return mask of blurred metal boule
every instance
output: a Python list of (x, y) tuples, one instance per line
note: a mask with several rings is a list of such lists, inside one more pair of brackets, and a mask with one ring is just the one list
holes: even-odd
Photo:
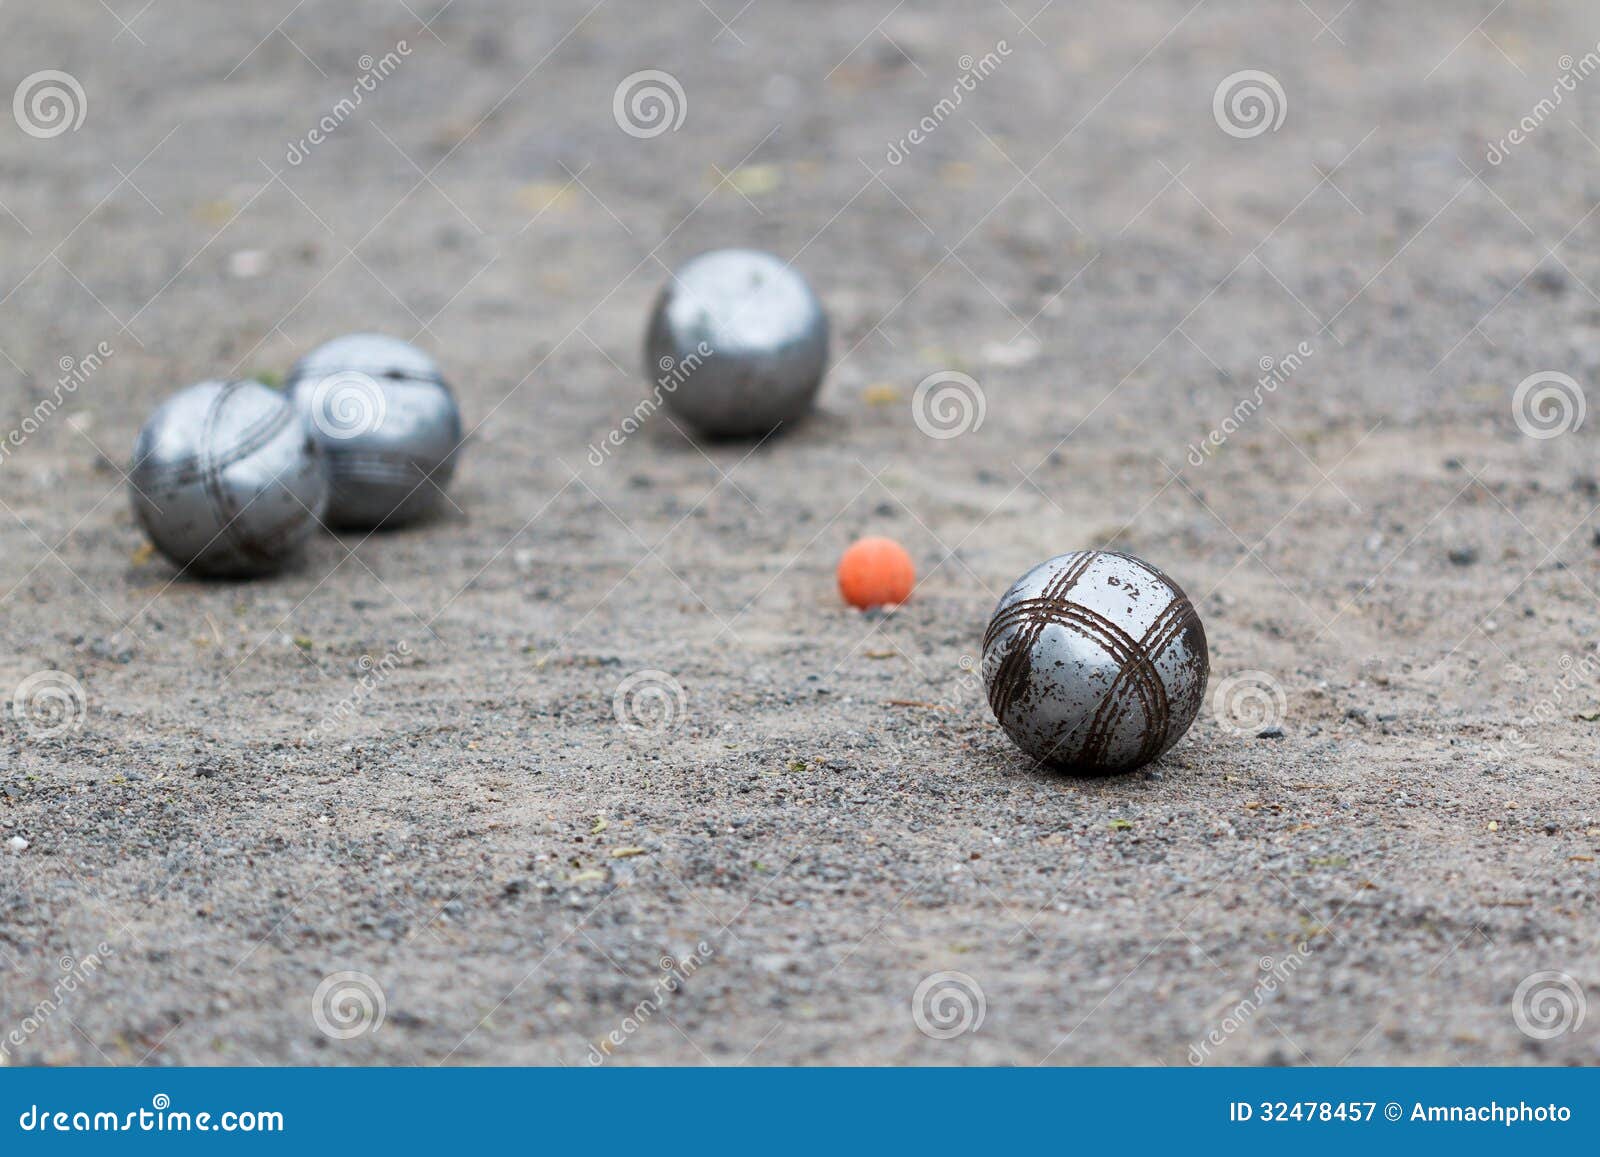
[(646, 338), (646, 374), (666, 408), (705, 434), (721, 437), (758, 437), (804, 414), (818, 392), (826, 366), (829, 324), (821, 304), (802, 275), (771, 254), (747, 249), (724, 249), (701, 254), (682, 266), (664, 286), (654, 306)]
[(286, 398), (258, 381), (203, 381), (172, 396), (151, 415), (138, 436), (129, 475), (134, 510), (153, 544), (177, 566), (202, 575), (244, 577), (280, 569), (317, 525), (327, 503), (328, 483), (319, 448), (306, 434)]
[(983, 670), (990, 705), (1002, 727), (1023, 751), (1041, 761), (1078, 773), (1107, 774), (1135, 768), (1161, 756), (1187, 731), (1202, 703), (1209, 667), (1206, 637), (1197, 613), (1181, 589), (1161, 571), (1142, 560), (1114, 552), (1084, 551), (1058, 556), (1026, 572), (1002, 597), (984, 635)]
[(309, 433), (326, 454), (331, 485), (327, 522), (335, 527), (357, 528), (400, 525), (428, 514), (454, 474), (456, 452), (462, 436), (460, 411), (434, 359), (407, 342), (378, 334), (353, 334), (330, 341), (300, 359), (291, 371), (285, 386)]

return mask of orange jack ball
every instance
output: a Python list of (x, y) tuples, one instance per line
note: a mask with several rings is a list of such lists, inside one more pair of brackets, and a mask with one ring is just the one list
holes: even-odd
[(910, 596), (915, 582), (915, 569), (911, 557), (901, 545), (891, 539), (874, 537), (860, 540), (848, 548), (840, 560), (837, 573), (839, 589), (844, 600), (851, 605), (862, 609), (902, 603)]

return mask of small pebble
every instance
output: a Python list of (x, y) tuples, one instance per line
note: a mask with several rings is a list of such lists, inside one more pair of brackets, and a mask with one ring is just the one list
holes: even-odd
[(1035, 359), (1042, 350), (1039, 342), (1026, 338), (1019, 341), (1008, 343), (989, 343), (981, 347), (980, 356), (983, 361), (996, 366), (1010, 368), (1024, 365)]
[(1565, 275), (1559, 268), (1541, 267), (1530, 279), (1534, 287), (1543, 292), (1556, 296), (1563, 294), (1567, 288), (1567, 281)]
[(20, 836), (12, 836), (8, 842), (8, 846), (13, 853), (18, 854), (28, 849), (31, 846), (28, 840)]
[(260, 250), (248, 249), (235, 252), (228, 257), (228, 271), (230, 276), (237, 279), (254, 279), (266, 271), (268, 261), (266, 252)]
[(1281, 726), (1273, 725), (1265, 728), (1257, 733), (1256, 738), (1261, 739), (1274, 739), (1283, 738), (1285, 734), (1284, 730)]
[(1448, 558), (1451, 563), (1458, 566), (1469, 566), (1477, 562), (1479, 557), (1479, 550), (1475, 547), (1468, 546), (1452, 548), (1448, 553)]

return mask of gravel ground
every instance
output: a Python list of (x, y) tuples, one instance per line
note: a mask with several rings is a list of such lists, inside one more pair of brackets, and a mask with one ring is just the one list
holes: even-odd
[[(1575, 403), (1600, 371), (1600, 80), (1586, 75), (1600, 21), (1585, 3), (1054, 3), (724, 0), (213, 5), (195, 0), (65, 0), (0, 9), (4, 86), (58, 68), (82, 124), (0, 132), (0, 391), (9, 438), (0, 465), (0, 691), (57, 671), (84, 693), (59, 730), (0, 716), (0, 1057), (9, 1063), (630, 1064), (1597, 1063), (1600, 1013), (1575, 1014), (1600, 985), (1600, 809), (1594, 794), (1599, 477), (1592, 430), (1514, 397), (1530, 374), (1569, 374)], [(144, 549), (120, 478), (139, 422), (167, 392), (207, 376), (276, 375), (322, 339), (374, 328), (419, 342), (448, 367), (473, 433), (444, 515), (409, 532), (318, 538), (297, 570), (250, 584), (193, 582)], [(1150, 559), (1185, 586), (1204, 616), (1221, 702), (1156, 766), (1102, 781), (1034, 770), (996, 728), (970, 669), (996, 596), (1028, 566), (1065, 550), (1108, 545)], [(809, 276), (835, 320), (834, 361), (817, 416), (760, 445), (695, 445), (660, 414), (602, 452), (644, 393), (639, 348), (648, 307), (669, 266), (728, 243), (770, 248)], [(840, 605), (831, 572), (843, 547), (865, 532), (897, 536), (918, 560), (921, 586), (898, 613), (863, 616)], [(969, 374), (984, 402), (957, 437), (925, 435), (913, 391), (933, 373)], [(674, 128), (618, 124), (617, 89), (638, 71), (662, 70)], [(1282, 123), (1213, 105), (1223, 79), (1252, 68)]]

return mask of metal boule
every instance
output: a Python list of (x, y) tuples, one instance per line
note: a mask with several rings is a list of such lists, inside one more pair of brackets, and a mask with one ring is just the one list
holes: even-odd
[(678, 269), (663, 288), (652, 311), (646, 338), (646, 376), (654, 385), (656, 402), (703, 434), (718, 437), (762, 437), (802, 416), (812, 404), (826, 370), (829, 326), (822, 305), (802, 275), (772, 254), (748, 249), (724, 249), (701, 254)]
[(309, 434), (324, 451), (330, 476), (329, 525), (347, 528), (392, 527), (417, 520), (432, 511), (454, 474), (456, 455), (463, 435), (458, 403), (433, 359), (407, 342), (378, 334), (353, 334), (330, 341), (299, 360), (291, 371), (285, 387)]
[(305, 433), (285, 397), (257, 381), (203, 381), (167, 399), (151, 416), (138, 435), (129, 476), (134, 509), (151, 542), (176, 565), (197, 574), (240, 577), (270, 572), (284, 566), (319, 522), (327, 501), (328, 483), (319, 448)]
[(1206, 637), (1198, 613), (1178, 585), (1152, 565), (1128, 555), (1104, 551), (1080, 551), (1056, 557), (1026, 572), (1002, 597), (990, 621), (984, 640), (982, 667), (990, 705), (999, 723), (1019, 748), (1037, 760), (1078, 773), (1107, 774), (1133, 769), (1160, 757), (1182, 737), (1201, 708), (1209, 669)]

